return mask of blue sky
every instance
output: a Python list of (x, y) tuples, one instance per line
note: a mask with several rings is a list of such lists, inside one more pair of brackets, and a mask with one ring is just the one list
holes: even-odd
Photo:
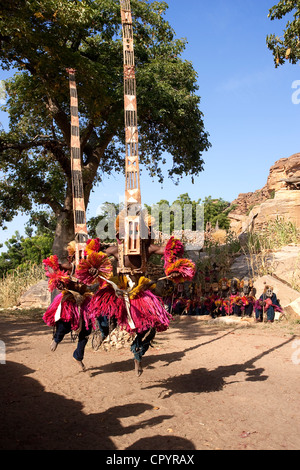
[[(200, 0), (168, 0), (169, 7), (166, 16), (178, 37), (188, 39), (184, 59), (191, 61), (198, 75), (199, 94), (201, 98), (201, 110), (204, 114), (205, 129), (210, 135), (211, 148), (203, 156), (205, 163), (203, 171), (192, 185), (190, 178), (183, 178), (178, 186), (166, 178), (163, 185), (151, 179), (142, 168), (141, 177), (142, 201), (150, 205), (162, 199), (166, 199), (172, 202), (181, 194), (188, 193), (193, 200), (203, 199), (207, 196), (232, 201), (241, 193), (252, 192), (263, 187), (266, 183), (270, 168), (278, 159), (288, 157), (300, 151), (300, 127), (299, 123), (300, 105), (292, 103), (292, 94), (296, 91), (291, 87), (295, 81), (300, 79), (300, 66), (287, 64), (275, 69), (273, 58), (266, 45), (266, 35), (272, 33), (281, 34), (287, 20), (272, 22), (267, 16), (270, 8), (275, 4), (277, 0), (215, 0), (211, 2)], [(91, 198), (87, 213), (88, 217), (97, 215), (97, 209), (104, 201), (117, 202), (124, 196), (124, 180), (120, 174), (103, 181), (95, 190)], [(26, 218), (18, 217), (8, 225), (8, 230), (1, 232), (0, 243), (4, 242), (18, 229), (22, 234), (22, 227)], [(0, 70), (0, 79), (7, 78), (8, 74)], [(5, 119), (0, 113), (0, 121), (5, 123)]]

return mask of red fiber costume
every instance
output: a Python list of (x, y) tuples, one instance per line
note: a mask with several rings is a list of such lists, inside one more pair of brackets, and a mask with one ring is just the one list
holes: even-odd
[(62, 270), (60, 266), (56, 255), (52, 255), (43, 261), (48, 279), (49, 279), (48, 284), (50, 292), (52, 292), (56, 289), (62, 290), (54, 299), (44, 314), (43, 317), (44, 322), (49, 326), (55, 326), (56, 322), (60, 320), (71, 323), (71, 328), (74, 332), (80, 328), (82, 319), (85, 323), (87, 329), (89, 321), (88, 315), (89, 315), (88, 307), (92, 293), (86, 292), (86, 286), (81, 285), (77, 282), (73, 281), (71, 276), (66, 270)]
[(55, 326), (55, 323), (59, 320), (66, 322), (70, 322), (72, 331), (76, 331), (80, 328), (81, 324), (81, 319), (83, 319), (87, 329), (89, 322), (89, 311), (88, 307), (91, 298), (90, 295), (85, 296), (83, 303), (79, 307), (73, 294), (69, 290), (64, 290), (59, 294), (55, 297), (53, 301), (44, 314), (43, 319), (47, 326)]
[[(109, 284), (99, 290), (93, 297), (89, 306), (89, 316), (94, 326), (96, 318), (102, 315), (114, 316), (119, 326), (129, 332), (141, 332), (154, 327), (158, 332), (165, 331), (169, 326), (170, 321), (172, 317), (166, 310), (162, 299), (153, 293), (146, 285), (152, 282), (148, 279), (141, 277), (138, 286), (129, 290), (125, 279), (120, 277), (118, 280), (114, 279), (121, 292), (116, 292), (114, 288)], [(125, 305), (128, 301), (129, 308)]]

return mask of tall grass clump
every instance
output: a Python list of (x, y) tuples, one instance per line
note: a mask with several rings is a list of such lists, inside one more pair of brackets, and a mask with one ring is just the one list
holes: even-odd
[(41, 280), (45, 280), (45, 271), (43, 265), (38, 265), (31, 263), (26, 264), (28, 265), (23, 265), (5, 274), (0, 280), (0, 308), (8, 308), (13, 307), (17, 305), (21, 296), (25, 293), (27, 289), (35, 284)]
[(300, 231), (293, 222), (287, 221), (283, 218), (276, 218), (275, 220), (269, 221), (265, 229), (260, 233), (260, 239), (264, 246), (268, 249), (278, 249), (284, 246), (291, 244), (296, 244), (300, 243)]
[(295, 263), (292, 275), (291, 284), (292, 288), (300, 292), (300, 254), (299, 254), (295, 262)]
[(249, 267), (253, 277), (271, 274), (274, 270), (274, 266), (272, 262), (272, 257), (270, 254), (274, 251), (291, 244), (300, 244), (300, 231), (295, 224), (282, 218), (278, 218), (268, 222), (266, 226), (259, 232), (249, 233), (247, 242), (244, 248), (244, 252), (247, 256)]
[(198, 272), (202, 273), (199, 280), (203, 281), (203, 277), (206, 270), (211, 270), (214, 263), (218, 268), (219, 274), (221, 277), (230, 275), (230, 268), (234, 259), (241, 253), (242, 246), (240, 240), (229, 230), (225, 232), (219, 230), (215, 235), (205, 239), (203, 251), (206, 256), (199, 259), (197, 265)]

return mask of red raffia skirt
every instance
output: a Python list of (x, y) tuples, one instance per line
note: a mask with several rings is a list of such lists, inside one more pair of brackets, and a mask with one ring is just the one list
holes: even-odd
[(92, 298), (89, 305), (89, 316), (94, 327), (98, 317), (106, 315), (110, 317), (115, 317), (119, 326), (123, 329), (130, 333), (134, 332), (139, 333), (145, 331), (151, 327), (155, 328), (159, 333), (168, 329), (172, 316), (166, 310), (162, 299), (154, 294), (149, 290), (142, 291), (134, 298), (130, 300), (130, 312), (135, 328), (132, 328), (129, 324), (128, 316), (125, 301), (123, 297), (117, 297), (112, 287), (107, 286), (98, 291)]
[[(65, 322), (71, 322), (71, 328), (74, 332), (80, 328), (81, 318), (83, 318), (87, 329), (89, 322), (89, 312), (88, 308), (90, 301), (90, 297), (86, 297), (81, 306), (80, 310), (74, 299), (70, 298), (70, 296), (60, 293), (55, 297), (53, 301), (44, 314), (43, 317), (44, 322), (49, 326), (54, 326), (57, 320), (59, 319)], [(57, 314), (58, 309), (61, 309), (59, 314)]]

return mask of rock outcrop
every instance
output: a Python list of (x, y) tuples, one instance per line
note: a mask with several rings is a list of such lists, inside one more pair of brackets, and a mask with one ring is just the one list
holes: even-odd
[(249, 229), (256, 231), (265, 226), (268, 221), (278, 218), (283, 218), (294, 223), (300, 228), (300, 191), (293, 182), (300, 181), (300, 152), (288, 158), (283, 158), (279, 160), (271, 167), (267, 182), (263, 188), (252, 193), (242, 193), (238, 197), (232, 204), (235, 208), (229, 215), (231, 223), (231, 229), (237, 236)]
[(269, 285), (273, 287), (282, 307), (290, 317), (299, 318), (300, 314), (300, 291), (295, 287), (299, 286), (300, 260), (300, 245), (288, 245), (276, 251), (270, 252), (265, 260), (272, 268), (272, 275), (259, 275), (259, 265), (261, 262), (259, 256), (255, 259), (250, 260), (250, 257), (246, 255), (240, 255), (234, 262), (231, 267), (231, 276), (239, 278), (241, 280), (247, 277), (254, 280), (255, 295), (257, 299), (263, 293), (265, 285)]
[(249, 213), (248, 220), (255, 220), (253, 227), (254, 231), (261, 230), (270, 220), (274, 220), (277, 218), (282, 218), (295, 224), (300, 230), (300, 191), (294, 191), (280, 190), (275, 192), (275, 195), (273, 199), (269, 199), (258, 206), (254, 207)]
[(288, 158), (283, 158), (279, 160), (271, 167), (269, 175), (267, 182), (267, 188), (269, 192), (282, 190), (283, 189), (288, 189), (285, 180), (288, 180), (292, 178), (300, 178), (300, 153), (297, 153)]
[(46, 308), (50, 305), (51, 301), (51, 295), (48, 289), (48, 280), (41, 280), (36, 284), (31, 287), (21, 296), (18, 307), (23, 308)]

